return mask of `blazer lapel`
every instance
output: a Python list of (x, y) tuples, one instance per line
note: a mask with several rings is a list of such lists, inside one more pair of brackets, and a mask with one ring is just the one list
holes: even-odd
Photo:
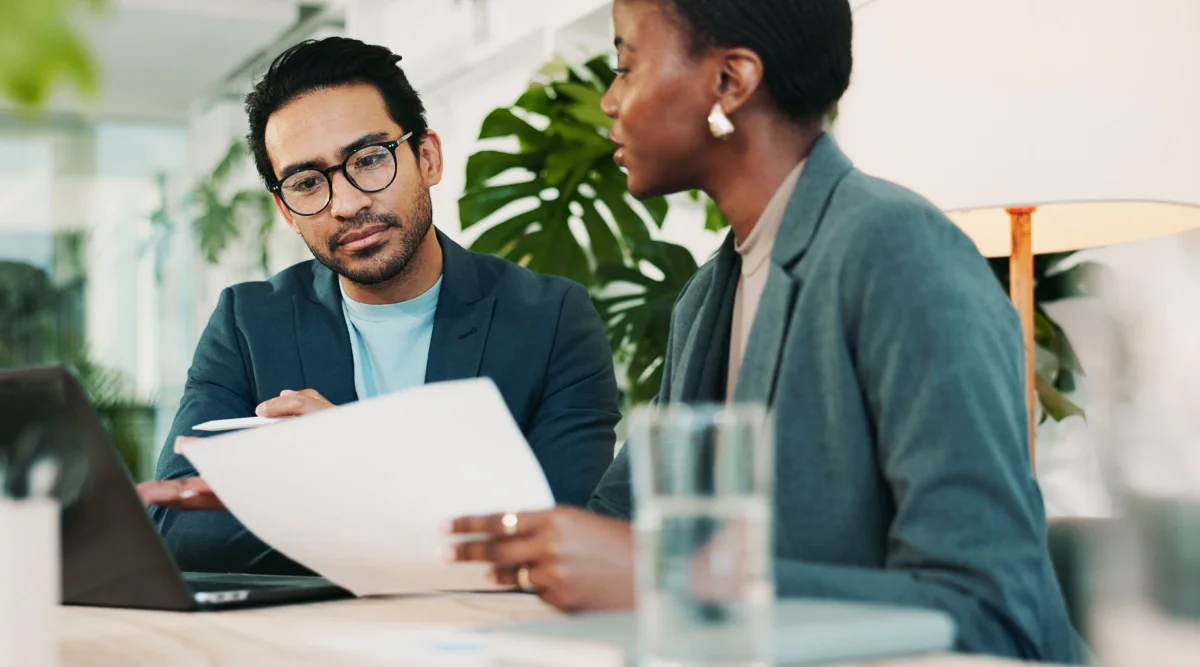
[(771, 261), (789, 272), (806, 252), (820, 224), (837, 185), (854, 166), (840, 150), (831, 135), (824, 134), (816, 142), (806, 161), (795, 191), (791, 198), (772, 251)]
[(348, 330), (345, 322), (337, 275), (319, 263), (314, 261), (312, 292), (306, 295), (296, 295), (293, 300), (296, 337), (305, 387), (315, 389), (336, 406), (356, 401), (358, 397), (354, 385), (353, 361)]
[(495, 303), (495, 295), (483, 295), (473, 257), (470, 253), (446, 237), (439, 231), (437, 235), (443, 254), (443, 281), (436, 311), (427, 365), (426, 383), (430, 383), (478, 377)]
[(740, 258), (734, 249), (734, 237), (730, 231), (718, 252), (713, 275), (704, 298), (692, 323), (682, 350), (674, 376), (679, 380), (671, 383), (679, 388), (673, 391), (673, 400), (688, 402), (720, 400), (724, 381), (717, 382), (715, 378), (723, 377), (728, 368), (715, 368), (721, 358), (727, 360), (733, 302), (740, 270)]
[(784, 346), (797, 297), (802, 286), (796, 277), (796, 267), (804, 256), (824, 219), (824, 215), (837, 184), (852, 168), (852, 164), (840, 150), (831, 136), (827, 134), (818, 139), (809, 155), (790, 201), (772, 251), (768, 276), (747, 344), (734, 395), (740, 402), (772, 403)]
[(772, 404), (776, 380), (781, 363), (781, 357), (798, 291), (798, 285), (787, 272), (773, 262), (768, 266), (769, 273), (747, 343), (739, 372), (734, 396), (738, 402)]

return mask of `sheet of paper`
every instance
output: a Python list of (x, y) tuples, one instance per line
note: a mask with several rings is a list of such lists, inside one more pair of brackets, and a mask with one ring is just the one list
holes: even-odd
[(277, 550), (359, 596), (416, 593), (443, 590), (491, 590), (484, 564), (447, 563), (443, 555), (456, 540), (442, 531), (447, 521), (459, 516), (545, 509), (553, 506), (553, 496), (538, 463), (494, 384), (488, 378), (433, 384), (281, 422), (269, 428), (236, 432), (182, 444), (183, 452), (236, 517), (254, 533)]
[(254, 417), (248, 417), (246, 418), (240, 418), (210, 421), (194, 426), (193, 429), (198, 431), (213, 432), (217, 432), (255, 428), (276, 423), (281, 420), (276, 418)]
[(383, 663), (407, 667), (495, 667), (495, 663), (489, 657), (486, 635), (474, 631), (426, 627), (421, 628), (397, 629), (379, 633), (360, 635), (319, 637), (312, 642), (315, 646)]

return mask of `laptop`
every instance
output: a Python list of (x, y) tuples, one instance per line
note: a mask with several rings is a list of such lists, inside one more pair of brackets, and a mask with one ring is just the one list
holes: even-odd
[(352, 594), (319, 577), (181, 572), (141, 502), (134, 483), (77, 379), (63, 367), (47, 367), (0, 372), (0, 449), (13, 448), (19, 439), (28, 451), (29, 433), (37, 433), (39, 455), (53, 455), (61, 467), (53, 491), (61, 502), (62, 604), (178, 611), (218, 610), (347, 598)]

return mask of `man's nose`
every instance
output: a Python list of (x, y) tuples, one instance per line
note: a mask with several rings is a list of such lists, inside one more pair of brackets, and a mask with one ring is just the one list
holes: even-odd
[(330, 214), (339, 219), (352, 219), (361, 211), (371, 206), (371, 198), (352, 184), (343, 172), (339, 170), (330, 175), (331, 189), (331, 195)]

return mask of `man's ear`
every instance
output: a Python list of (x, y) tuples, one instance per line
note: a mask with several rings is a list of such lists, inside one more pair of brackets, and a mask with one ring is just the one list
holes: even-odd
[(732, 115), (745, 106), (762, 85), (765, 70), (761, 58), (754, 51), (744, 48), (730, 48), (720, 55), (720, 65), (717, 78), (713, 83), (713, 92), (726, 113)]
[(283, 202), (279, 194), (273, 192), (273, 199), (276, 206), (290, 229), (297, 234), (301, 233), (294, 221), (294, 214)]
[(421, 141), (418, 149), (419, 155), (418, 165), (427, 186), (437, 185), (442, 180), (443, 168), (442, 146), (440, 137), (434, 130), (427, 130), (425, 136)]

